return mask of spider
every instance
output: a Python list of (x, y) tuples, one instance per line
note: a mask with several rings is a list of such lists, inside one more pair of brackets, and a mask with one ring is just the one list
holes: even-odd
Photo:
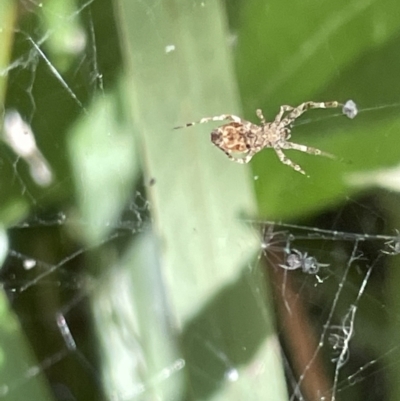
[(295, 270), (301, 268), (304, 273), (313, 274), (317, 274), (320, 268), (329, 266), (329, 264), (323, 264), (318, 262), (316, 258), (312, 256), (308, 256), (307, 252), (302, 253), (296, 249), (293, 249), (292, 253), (289, 254), (286, 259), (286, 265), (278, 265), (287, 270)]
[(257, 125), (242, 119), (238, 116), (227, 114), (211, 117), (206, 117), (197, 122), (193, 122), (174, 128), (179, 129), (213, 121), (218, 121), (229, 120), (230, 122), (219, 127), (211, 132), (211, 141), (227, 155), (230, 160), (243, 164), (249, 162), (255, 154), (266, 148), (273, 148), (281, 162), (291, 167), (296, 171), (305, 175), (305, 171), (297, 164), (285, 156), (283, 150), (292, 149), (315, 155), (320, 155), (331, 158), (337, 158), (331, 154), (324, 152), (318, 149), (295, 143), (289, 141), (291, 134), (291, 129), (295, 120), (309, 109), (315, 109), (336, 108), (344, 105), (336, 101), (328, 102), (316, 102), (308, 101), (296, 107), (286, 105), (280, 106), (280, 111), (272, 122), (266, 121), (261, 110), (257, 109), (256, 114), (262, 124)]
[(385, 242), (386, 247), (387, 245), (387, 250), (382, 250), (381, 252), (392, 256), (400, 254), (400, 234), (398, 230), (396, 230), (396, 232), (397, 234), (395, 238), (389, 241)]

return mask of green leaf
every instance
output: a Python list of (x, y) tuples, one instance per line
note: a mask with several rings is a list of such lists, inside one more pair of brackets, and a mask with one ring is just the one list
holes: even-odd
[[(183, 399), (245, 400), (251, 390), (253, 398), (278, 400), (287, 398), (281, 364), (274, 345), (273, 319), (264, 287), (252, 284), (252, 278), (259, 277), (257, 270), (248, 272), (248, 265), (258, 251), (259, 242), (254, 232), (240, 221), (241, 213), (254, 214), (255, 208), (251, 179), (247, 167), (230, 162), (223, 153), (211, 144), (209, 133), (213, 124), (173, 131), (174, 126), (227, 111), (238, 112), (239, 105), (231, 58), (227, 44), (227, 33), (224, 13), (218, 1), (208, 2), (175, 0), (171, 2), (134, 2), (127, 0), (116, 2), (125, 46), (123, 50), (128, 63), (132, 113), (139, 136), (144, 175), (155, 182), (148, 189), (155, 232), (160, 244), (159, 258), (171, 314), (183, 341), (182, 353), (187, 374)], [(246, 366), (260, 361), (267, 366), (256, 378)], [(251, 329), (242, 331), (241, 323), (252, 312)], [(145, 384), (153, 379), (149, 375)]]
[[(399, 31), (397, 17), (400, 11), (400, 3), (389, 0), (383, 2), (371, 1), (360, 1), (349, 3), (343, 0), (335, 2), (326, 1), (295, 3), (252, 1), (241, 3), (238, 20), (231, 24), (236, 27), (237, 40), (236, 61), (241, 91), (248, 118), (256, 122), (254, 118), (256, 108), (263, 108), (268, 121), (273, 119), (282, 104), (298, 105), (305, 101), (345, 101), (352, 98), (358, 105), (361, 113), (353, 120), (349, 120), (338, 111), (324, 110), (309, 111), (296, 122), (293, 128), (291, 141), (320, 149), (338, 156), (337, 161), (293, 151), (284, 152), (288, 157), (302, 166), (311, 178), (304, 177), (280, 163), (272, 149), (267, 149), (255, 156), (252, 166), (257, 179), (256, 190), (261, 216), (277, 219), (291, 219), (320, 211), (344, 201), (347, 196), (354, 195), (361, 188), (352, 186), (348, 178), (351, 172), (393, 165), (400, 160), (400, 149), (393, 145), (399, 122), (394, 108), (378, 108), (375, 112), (363, 113), (362, 108), (399, 101), (393, 85), (397, 86), (399, 62), (397, 52)], [(369, 82), (380, 82), (372, 87)]]
[(382, 2), (371, 0), (350, 2), (343, 0), (333, 2), (328, 0), (303, 2), (291, 2), (253, 0), (242, 3), (238, 32), (237, 57), (237, 66), (241, 91), (247, 112), (252, 112), (256, 107), (267, 106), (272, 112), (281, 104), (294, 104), (309, 100), (317, 93), (344, 68), (348, 66), (367, 51), (377, 48), (396, 35), (399, 30), (398, 21), (399, 3), (394, 0), (386, 0)]

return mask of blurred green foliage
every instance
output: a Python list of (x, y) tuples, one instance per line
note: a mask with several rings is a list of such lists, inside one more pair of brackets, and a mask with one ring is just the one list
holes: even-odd
[[(105, 322), (125, 321), (124, 310), (104, 301), (106, 296), (115, 301), (122, 293), (120, 286), (133, 280), (129, 301), (138, 316), (129, 333), (135, 343), (132, 353), (137, 357), (142, 349), (148, 358), (136, 373), (134, 391), (141, 385), (150, 395), (159, 397), (179, 393), (186, 399), (243, 400), (250, 392), (254, 399), (286, 399), (268, 287), (263, 286), (267, 276), (251, 260), (259, 252), (259, 240), (239, 216), (291, 221), (315, 217), (314, 225), (333, 223), (342, 216), (346, 230), (368, 232), (398, 226), (398, 196), (371, 190), (367, 184), (354, 185), (353, 174), (397, 165), (400, 159), (399, 132), (400, 3), (393, 0), (324, 1), (283, 2), (279, 0), (226, 0), (224, 9), (218, 1), (88, 1), (49, 0), (41, 3), (4, 0), (0, 1), (0, 94), (4, 111), (14, 107), (33, 128), (38, 146), (53, 169), (55, 180), (49, 188), (36, 185), (23, 158), (18, 157), (5, 144), (1, 144), (0, 221), (9, 231), (10, 250), (57, 268), (49, 280), (41, 280), (35, 288), (16, 295), (14, 306), (35, 349), (38, 362), (49, 362), (51, 383), (62, 383), (83, 399), (101, 399), (115, 385), (112, 366), (97, 368), (115, 352), (107, 340)], [(300, 118), (293, 128), (291, 140), (336, 154), (338, 161), (291, 151), (286, 153), (307, 171), (309, 179), (280, 163), (271, 148), (257, 154), (249, 167), (233, 164), (209, 142), (210, 125), (174, 132), (171, 127), (211, 115), (234, 113), (256, 123), (255, 109), (262, 108), (267, 119), (273, 119), (282, 104), (296, 106), (305, 101), (355, 100), (361, 113), (352, 121), (336, 110), (312, 110)], [(0, 345), (5, 349), (0, 355), (1, 381), (13, 384), (8, 400), (27, 399), (38, 391), (42, 400), (49, 396), (42, 377), (45, 368), (32, 360), (20, 327), (4, 295), (1, 302), (3, 334)], [(371, 352), (370, 362), (385, 354), (381, 337), (394, 342), (399, 330), (376, 310), (385, 304), (396, 317), (399, 309), (397, 272), (393, 270), (379, 283), (373, 276), (365, 310), (358, 311), (364, 334), (355, 337), (356, 345)], [(47, 347), (54, 324), (55, 313), (66, 306), (78, 315), (70, 327), (80, 342), (77, 360), (57, 366), (58, 360), (47, 359), (65, 347), (59, 337), (56, 349)], [(162, 387), (171, 383), (161, 375), (168, 358), (182, 358), (189, 365), (173, 379), (174, 389)], [(16, 261), (11, 259), (3, 270), (3, 282), (8, 295), (19, 286), (13, 275)], [(329, 305), (337, 289), (337, 280), (314, 297), (315, 304)], [(350, 295), (360, 287), (358, 272), (351, 272), (342, 312), (351, 304)], [(112, 292), (99, 291), (81, 278), (89, 273), (111, 285)], [(393, 400), (398, 399), (396, 352), (389, 361)], [(229, 363), (240, 369), (240, 381), (225, 377)], [(35, 375), (28, 377), (21, 363), (44, 368)], [(94, 381), (83, 367), (82, 359), (97, 367)], [(101, 352), (91, 336), (103, 329)], [(262, 376), (253, 375), (255, 361), (265, 364)], [(363, 210), (346, 214), (349, 199)], [(371, 191), (373, 200), (359, 201), (360, 191)], [(352, 389), (352, 399), (366, 399), (359, 390)], [(163, 310), (154, 320), (147, 318), (153, 309)], [(1, 248), (7, 249), (8, 240), (1, 230)], [(34, 282), (29, 272), (20, 282)], [(82, 295), (94, 298), (89, 304), (82, 300)], [(114, 307), (112, 319), (108, 316), (110, 304)], [(147, 198), (140, 204), (136, 194)]]

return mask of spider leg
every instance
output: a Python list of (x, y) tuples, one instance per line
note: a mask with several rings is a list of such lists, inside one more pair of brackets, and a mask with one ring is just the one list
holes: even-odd
[(281, 144), (280, 143), (280, 148), (285, 149), (292, 149), (300, 151), (306, 153), (314, 155), (319, 155), (331, 158), (332, 159), (337, 159), (337, 157), (336, 156), (326, 152), (322, 151), (319, 149), (291, 142), (285, 142)]
[(261, 109), (257, 109), (256, 112), (257, 117), (260, 119), (262, 124), (265, 125), (266, 123), (266, 121)]
[(283, 115), (285, 112), (294, 110), (294, 107), (287, 105), (282, 105), (279, 112), (275, 118), (275, 123), (279, 123), (282, 119)]
[(300, 166), (289, 159), (288, 159), (280, 148), (276, 147), (274, 149), (279, 159), (282, 163), (291, 167), (296, 171), (304, 175), (306, 174), (305, 172)]
[(242, 158), (239, 158), (235, 157), (231, 154), (227, 152), (225, 152), (229, 159), (240, 164), (245, 164), (249, 162), (255, 154), (254, 152), (249, 152), (246, 157)]
[(189, 127), (194, 125), (201, 124), (213, 121), (220, 121), (227, 120), (232, 121), (238, 123), (242, 123), (243, 120), (239, 117), (234, 115), (228, 114), (224, 114), (222, 115), (211, 117), (206, 117), (196, 122), (194, 122), (188, 123), (182, 126), (178, 126), (173, 128), (175, 129), (179, 129)]
[[(343, 105), (337, 101), (325, 102), (316, 102), (308, 101), (310, 102), (305, 102), (295, 108), (292, 108), (291, 112), (282, 120), (282, 124), (285, 126), (289, 125), (294, 122), (297, 118), (310, 109), (317, 109), (336, 108)], [(281, 112), (277, 115), (281, 117), (282, 107), (291, 107), (289, 106), (281, 106)], [(287, 111), (291, 111), (288, 108)]]

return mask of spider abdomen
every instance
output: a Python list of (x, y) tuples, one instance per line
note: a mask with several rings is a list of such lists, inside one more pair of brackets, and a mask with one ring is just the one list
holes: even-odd
[(249, 134), (244, 125), (237, 123), (233, 122), (233, 123), (226, 124), (212, 131), (211, 135), (211, 139), (213, 143), (224, 151), (242, 153), (248, 152), (249, 149), (253, 146), (252, 139)]

